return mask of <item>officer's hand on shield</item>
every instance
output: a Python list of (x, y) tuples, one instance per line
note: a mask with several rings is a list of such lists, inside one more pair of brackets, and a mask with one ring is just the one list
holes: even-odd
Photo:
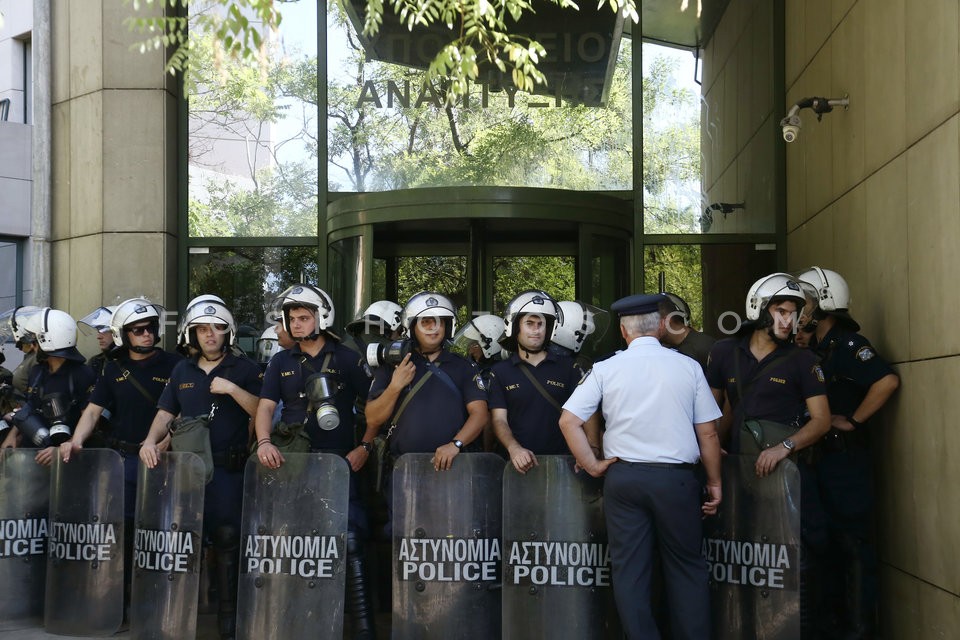
[(412, 353), (408, 353), (396, 367), (392, 375), (390, 385), (397, 392), (401, 391), (413, 381), (416, 373), (416, 367), (411, 361)]
[(139, 452), (139, 456), (142, 462), (150, 469), (152, 469), (156, 467), (159, 461), (159, 451), (157, 445), (151, 442), (144, 442), (141, 446)]
[(269, 442), (262, 442), (257, 449), (257, 457), (260, 463), (267, 468), (276, 469), (280, 467), (285, 461), (285, 459), (280, 451), (276, 446)]
[(524, 474), (538, 464), (537, 458), (533, 452), (517, 444), (508, 451), (512, 464), (519, 473)]
[(346, 454), (346, 459), (352, 471), (359, 472), (368, 460), (370, 455), (367, 449), (362, 446), (358, 446)]
[(755, 467), (757, 477), (763, 478), (773, 473), (778, 463), (789, 455), (790, 451), (781, 445), (777, 445), (764, 450), (759, 455)]
[(35, 462), (43, 466), (50, 466), (54, 457), (56, 448), (52, 446), (41, 449), (38, 451), (35, 457)]
[(459, 454), (460, 450), (452, 441), (437, 448), (432, 460), (436, 471), (445, 470), (452, 469), (453, 459)]
[(69, 462), (72, 456), (83, 448), (82, 443), (81, 443), (72, 439), (71, 440), (61, 444), (59, 448), (59, 454), (63, 462), (65, 463)]

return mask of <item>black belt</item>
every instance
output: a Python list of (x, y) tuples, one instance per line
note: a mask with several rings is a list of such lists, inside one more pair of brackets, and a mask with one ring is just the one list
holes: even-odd
[(133, 454), (138, 454), (141, 447), (139, 443), (128, 442), (113, 438), (107, 440), (107, 447), (122, 453)]
[(695, 469), (700, 465), (697, 463), (674, 463), (652, 462), (631, 462), (619, 460), (630, 466), (635, 466), (660, 469), (671, 469), (675, 470), (688, 469)]

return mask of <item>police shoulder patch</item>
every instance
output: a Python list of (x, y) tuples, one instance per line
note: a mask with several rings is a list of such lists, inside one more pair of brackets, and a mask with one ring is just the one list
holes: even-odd
[(480, 373), (474, 376), (474, 380), (478, 389), (482, 391), (486, 391), (486, 386)]
[(856, 358), (862, 362), (866, 362), (873, 358), (876, 355), (872, 348), (868, 346), (864, 346), (859, 349), (856, 353)]
[(591, 374), (592, 372), (592, 368), (582, 375), (582, 376), (578, 382), (578, 385), (582, 384)]
[(812, 367), (812, 373), (817, 377), (818, 381), (822, 383), (825, 382), (825, 378), (821, 365), (817, 364)]

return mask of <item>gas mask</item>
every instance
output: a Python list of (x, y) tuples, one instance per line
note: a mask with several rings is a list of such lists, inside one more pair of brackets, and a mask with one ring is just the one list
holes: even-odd
[(49, 427), (49, 433), (50, 441), (53, 446), (58, 446), (71, 438), (72, 428), (65, 422), (74, 403), (68, 394), (58, 392), (45, 395), (41, 401), (41, 412)]
[(29, 403), (25, 403), (13, 414), (13, 426), (17, 427), (21, 434), (36, 447), (44, 447), (49, 445), (50, 430), (44, 418), (34, 412), (33, 408)]
[(339, 383), (335, 378), (325, 373), (316, 373), (309, 376), (305, 382), (305, 391), (304, 395), (309, 401), (309, 410), (315, 410), (318, 424), (320, 429), (329, 431), (337, 428), (340, 423), (339, 413), (333, 402), (336, 395), (339, 390)]

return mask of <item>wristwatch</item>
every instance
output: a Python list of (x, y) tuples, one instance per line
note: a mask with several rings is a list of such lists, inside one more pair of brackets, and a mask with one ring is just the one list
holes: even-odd
[(457, 448), (458, 450), (462, 450), (463, 444), (462, 440), (457, 439), (453, 439), (452, 442)]
[(781, 444), (790, 452), (794, 451), (796, 446), (793, 440), (789, 438), (783, 440)]
[(361, 447), (368, 453), (372, 453), (373, 451), (373, 444), (370, 442), (365, 441), (361, 441), (359, 445)]

